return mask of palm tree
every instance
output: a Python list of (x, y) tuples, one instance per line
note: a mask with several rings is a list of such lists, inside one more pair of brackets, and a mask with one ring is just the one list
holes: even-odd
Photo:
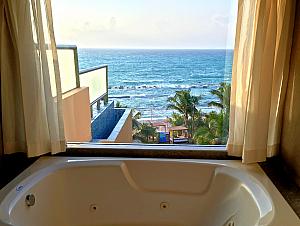
[(168, 122), (170, 122), (172, 126), (180, 126), (184, 124), (184, 120), (182, 115), (178, 113), (174, 112), (173, 112), (170, 118), (168, 118)]
[(132, 111), (132, 127), (135, 131), (136, 130), (140, 127), (141, 123), (138, 121), (141, 117), (141, 112), (138, 111), (134, 109)]
[(117, 101), (115, 105), (115, 108), (127, 108), (127, 106), (126, 105), (122, 105), (120, 101)]
[(207, 114), (203, 118), (203, 124), (197, 129), (195, 134), (194, 136), (194, 140), (199, 144), (223, 144), (224, 142), (222, 138), (223, 138), (223, 127), (224, 123), (223, 114), (214, 111)]
[(229, 125), (230, 104), (231, 86), (231, 84), (223, 82), (221, 82), (217, 90), (213, 90), (210, 92), (218, 98), (218, 102), (213, 101), (208, 104), (208, 106), (212, 106), (217, 107), (220, 111), (219, 119), (217, 120), (221, 121), (218, 124), (218, 136), (222, 143), (223, 144), (227, 144)]
[(199, 127), (196, 131), (193, 139), (196, 144), (207, 145), (211, 145), (214, 138), (213, 134), (210, 129), (209, 127), (206, 127), (202, 126), (204, 127)]
[(135, 134), (135, 138), (136, 138), (142, 141), (143, 142), (149, 143), (149, 139), (151, 136), (153, 142), (154, 140), (157, 135), (156, 128), (151, 125), (153, 124), (147, 123), (141, 123), (139, 129), (139, 131)]
[(213, 106), (219, 109), (221, 111), (218, 113), (214, 111), (209, 113), (205, 117), (204, 124), (201, 129), (198, 129), (195, 135), (195, 139), (197, 142), (202, 142), (213, 144), (226, 144), (228, 136), (229, 122), (230, 98), (231, 85), (227, 83), (222, 82), (217, 89), (210, 91), (212, 95), (216, 96), (218, 100), (209, 102), (207, 106)]
[(218, 98), (218, 101), (212, 101), (208, 103), (209, 108), (210, 107), (212, 106), (217, 108), (225, 112), (229, 112), (230, 104), (231, 85), (229, 83), (221, 82), (218, 88), (210, 91), (210, 93)]
[(169, 103), (166, 109), (170, 109), (175, 110), (181, 114), (182, 114), (185, 126), (188, 127), (189, 116), (190, 117), (192, 118), (192, 124), (198, 109), (195, 107), (199, 104), (199, 100), (202, 98), (199, 96), (192, 96), (190, 90), (183, 90), (179, 91), (176, 91), (175, 96), (167, 98)]

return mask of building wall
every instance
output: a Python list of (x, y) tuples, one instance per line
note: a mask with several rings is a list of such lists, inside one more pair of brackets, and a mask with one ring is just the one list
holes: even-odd
[(69, 142), (86, 142), (90, 141), (92, 137), (91, 134), (91, 114), (90, 110), (89, 91), (88, 87), (80, 87), (82, 88), (77, 88), (68, 92), (63, 95), (63, 99), (62, 103), (63, 107), (63, 111), (64, 125), (66, 141)]
[(298, 0), (296, 11), (296, 16), (295, 21), (293, 42), (290, 65), (290, 70), (288, 86), (285, 107), (284, 112), (283, 125), (281, 145), (281, 154), (287, 165), (290, 170), (291, 175), (295, 177), (297, 183), (300, 187), (300, 4)]

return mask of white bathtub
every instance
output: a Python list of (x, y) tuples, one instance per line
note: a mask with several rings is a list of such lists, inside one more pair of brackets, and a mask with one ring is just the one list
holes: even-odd
[(150, 226), (250, 226), (258, 225), (283, 226), (300, 226), (299, 219), (258, 165), (243, 165), (238, 161), (198, 160), (131, 159), (121, 158), (82, 158), (60, 157), (46, 157), (40, 159), (0, 191), (0, 225), (27, 226)]

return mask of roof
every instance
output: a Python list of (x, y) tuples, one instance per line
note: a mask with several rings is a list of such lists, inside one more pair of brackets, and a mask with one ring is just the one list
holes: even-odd
[(169, 130), (172, 131), (185, 130), (189, 129), (188, 128), (183, 126), (173, 126), (175, 127), (170, 127)]
[(160, 122), (154, 122), (153, 121), (152, 126), (165, 126), (166, 128), (167, 124), (168, 123)]

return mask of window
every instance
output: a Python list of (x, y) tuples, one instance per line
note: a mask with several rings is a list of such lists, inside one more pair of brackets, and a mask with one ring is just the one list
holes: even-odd
[[(75, 96), (64, 94), (64, 112), (66, 136), (68, 141), (79, 141), (135, 143), (165, 143), (208, 144), (213, 145), (226, 144), (228, 133), (231, 76), (237, 7), (237, 0), (226, 1), (216, 0), (194, 0), (180, 1), (168, 0), (164, 1), (132, 0), (93, 1), (53, 0), (54, 23), (56, 42), (63, 45), (58, 47), (58, 52), (65, 51), (70, 44), (77, 46), (69, 47), (75, 52), (71, 57), (75, 60), (76, 80), (76, 89), (70, 89)], [(68, 87), (69, 75), (74, 77), (74, 73), (64, 74), (69, 70), (65, 69), (61, 72), (63, 87)], [(77, 105), (70, 107), (67, 103), (70, 98), (75, 98)], [(60, 68), (68, 67), (64, 60), (60, 58)], [(73, 123), (79, 124), (74, 128)], [(88, 91), (82, 87), (89, 87)]]

